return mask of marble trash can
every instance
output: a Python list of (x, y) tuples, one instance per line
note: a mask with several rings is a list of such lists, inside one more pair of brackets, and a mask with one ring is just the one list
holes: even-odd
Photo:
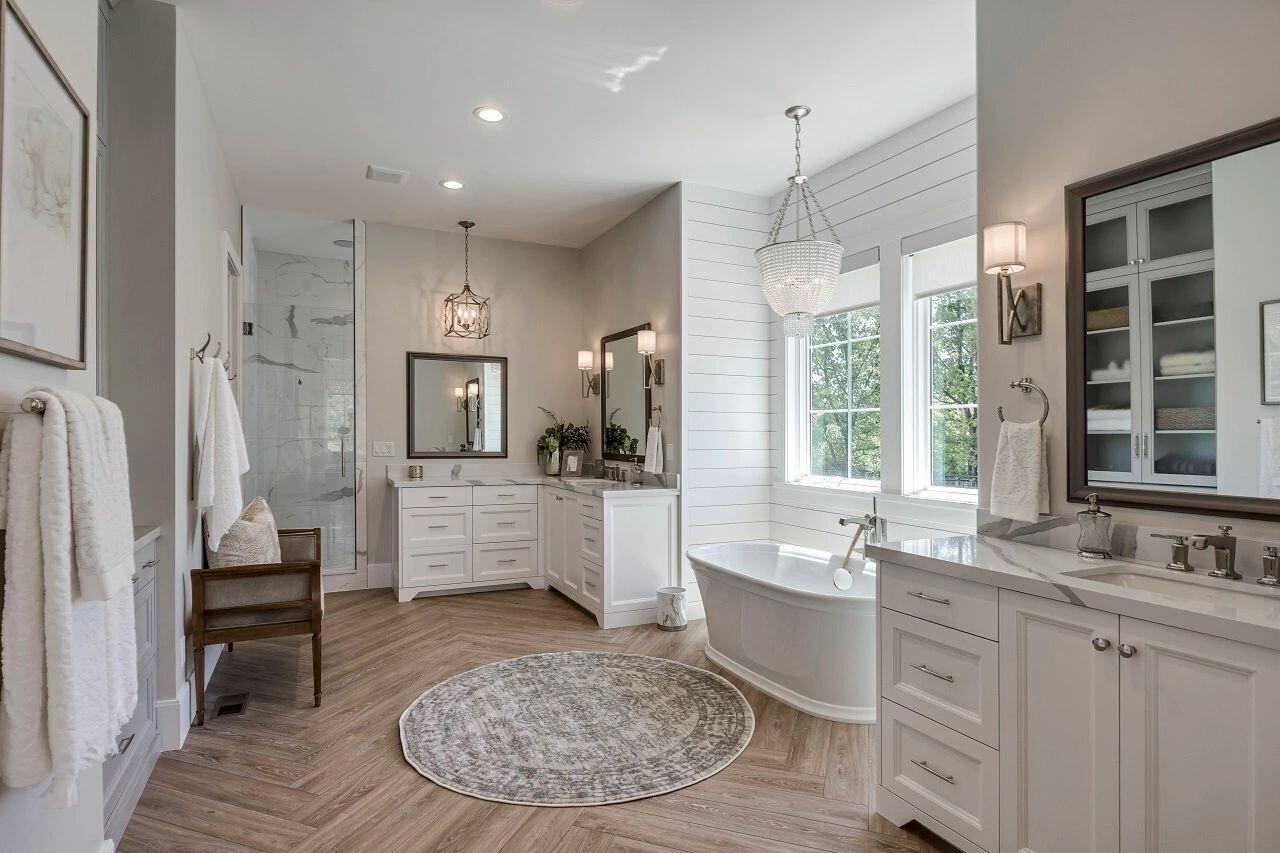
[(687, 609), (686, 611), (687, 592), (684, 587), (659, 587), (656, 594), (657, 603), (656, 612), (656, 622), (659, 629), (667, 631), (685, 631), (688, 626)]

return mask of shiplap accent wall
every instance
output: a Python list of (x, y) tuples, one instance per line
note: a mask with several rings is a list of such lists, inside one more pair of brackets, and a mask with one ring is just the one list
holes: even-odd
[[(762, 294), (753, 251), (766, 241), (771, 222), (768, 198), (684, 183), (681, 201), (682, 248), (683, 438), (683, 546), (770, 538), (770, 487), (780, 474), (780, 443), (770, 418), (779, 388), (771, 352), (777, 323)], [(682, 583), (689, 587), (695, 581), (685, 559)], [(697, 599), (696, 588), (691, 586), (691, 597)]]
[[(875, 510), (888, 520), (886, 535), (890, 540), (974, 530), (975, 512), (972, 507), (900, 497), (905, 479), (902, 446), (903, 402), (901, 391), (909, 384), (909, 365), (904, 365), (899, 340), (911, 318), (910, 299), (903, 286), (900, 260), (902, 239), (976, 215), (976, 101), (970, 97), (809, 178), (850, 256), (879, 248), (881, 293), (882, 365), (882, 489), (886, 494), (876, 497)], [(871, 494), (802, 488), (783, 484), (783, 472), (778, 470), (770, 501), (771, 539), (830, 551), (846, 547), (851, 529), (838, 526), (839, 517), (872, 512)], [(782, 446), (784, 413), (781, 377), (783, 369), (783, 345), (779, 323), (772, 345), (774, 372), (779, 375), (777, 392), (771, 396), (771, 433)], [(781, 192), (769, 204), (780, 204)]]

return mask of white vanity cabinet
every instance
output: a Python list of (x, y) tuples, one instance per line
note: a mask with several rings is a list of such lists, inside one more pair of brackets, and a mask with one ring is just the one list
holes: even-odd
[[(1280, 705), (1280, 651), (892, 563), (880, 554), (880, 766), (875, 809), (897, 824), (916, 819), (969, 853), (1141, 853), (1196, 853), (1213, 850), (1265, 853), (1280, 845), (1280, 811), (1273, 801), (1280, 784), (1280, 728), (1274, 717)], [(992, 735), (992, 703), (998, 695), (998, 734)], [(992, 683), (990, 659), (998, 659), (998, 683)], [(998, 615), (990, 610), (991, 594), (998, 594)]]
[(593, 614), (603, 629), (654, 622), (657, 588), (673, 583), (678, 567), (676, 496), (672, 491), (651, 489), (625, 489), (605, 490), (602, 497), (581, 494), (569, 489), (543, 486), (542, 521), (543, 564), (546, 582)]

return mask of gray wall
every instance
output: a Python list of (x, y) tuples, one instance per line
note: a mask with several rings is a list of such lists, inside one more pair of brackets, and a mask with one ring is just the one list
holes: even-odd
[[(1280, 43), (1280, 5), (1272, 0), (1129, 0), (1120, 4), (1111, 0), (977, 0), (979, 226), (1009, 219), (1028, 223), (1028, 270), (1016, 276), (1016, 282), (1044, 282), (1044, 335), (1009, 346), (996, 346), (997, 323), (991, 276), (980, 278), (981, 470), (981, 504), (987, 505), (998, 428), (995, 406), (1016, 401), (1006, 386), (1010, 378), (1030, 376), (1045, 387), (1054, 408), (1050, 424), (1052, 509), (1062, 515), (1080, 509), (1065, 500), (1066, 443), (1062, 425), (1065, 394), (1065, 234), (1063, 186), (1077, 181), (1280, 115), (1280, 81), (1275, 44)], [(1210, 519), (1121, 509), (1116, 517), (1136, 522), (1204, 526)], [(1275, 538), (1280, 524), (1240, 521), (1237, 533)]]

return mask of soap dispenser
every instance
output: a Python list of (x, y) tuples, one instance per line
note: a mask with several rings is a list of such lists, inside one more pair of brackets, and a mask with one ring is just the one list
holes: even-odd
[(1097, 493), (1087, 494), (1088, 509), (1077, 513), (1077, 517), (1080, 534), (1077, 544), (1079, 557), (1089, 559), (1111, 559), (1110, 544), (1111, 514), (1102, 510), (1099, 505)]

